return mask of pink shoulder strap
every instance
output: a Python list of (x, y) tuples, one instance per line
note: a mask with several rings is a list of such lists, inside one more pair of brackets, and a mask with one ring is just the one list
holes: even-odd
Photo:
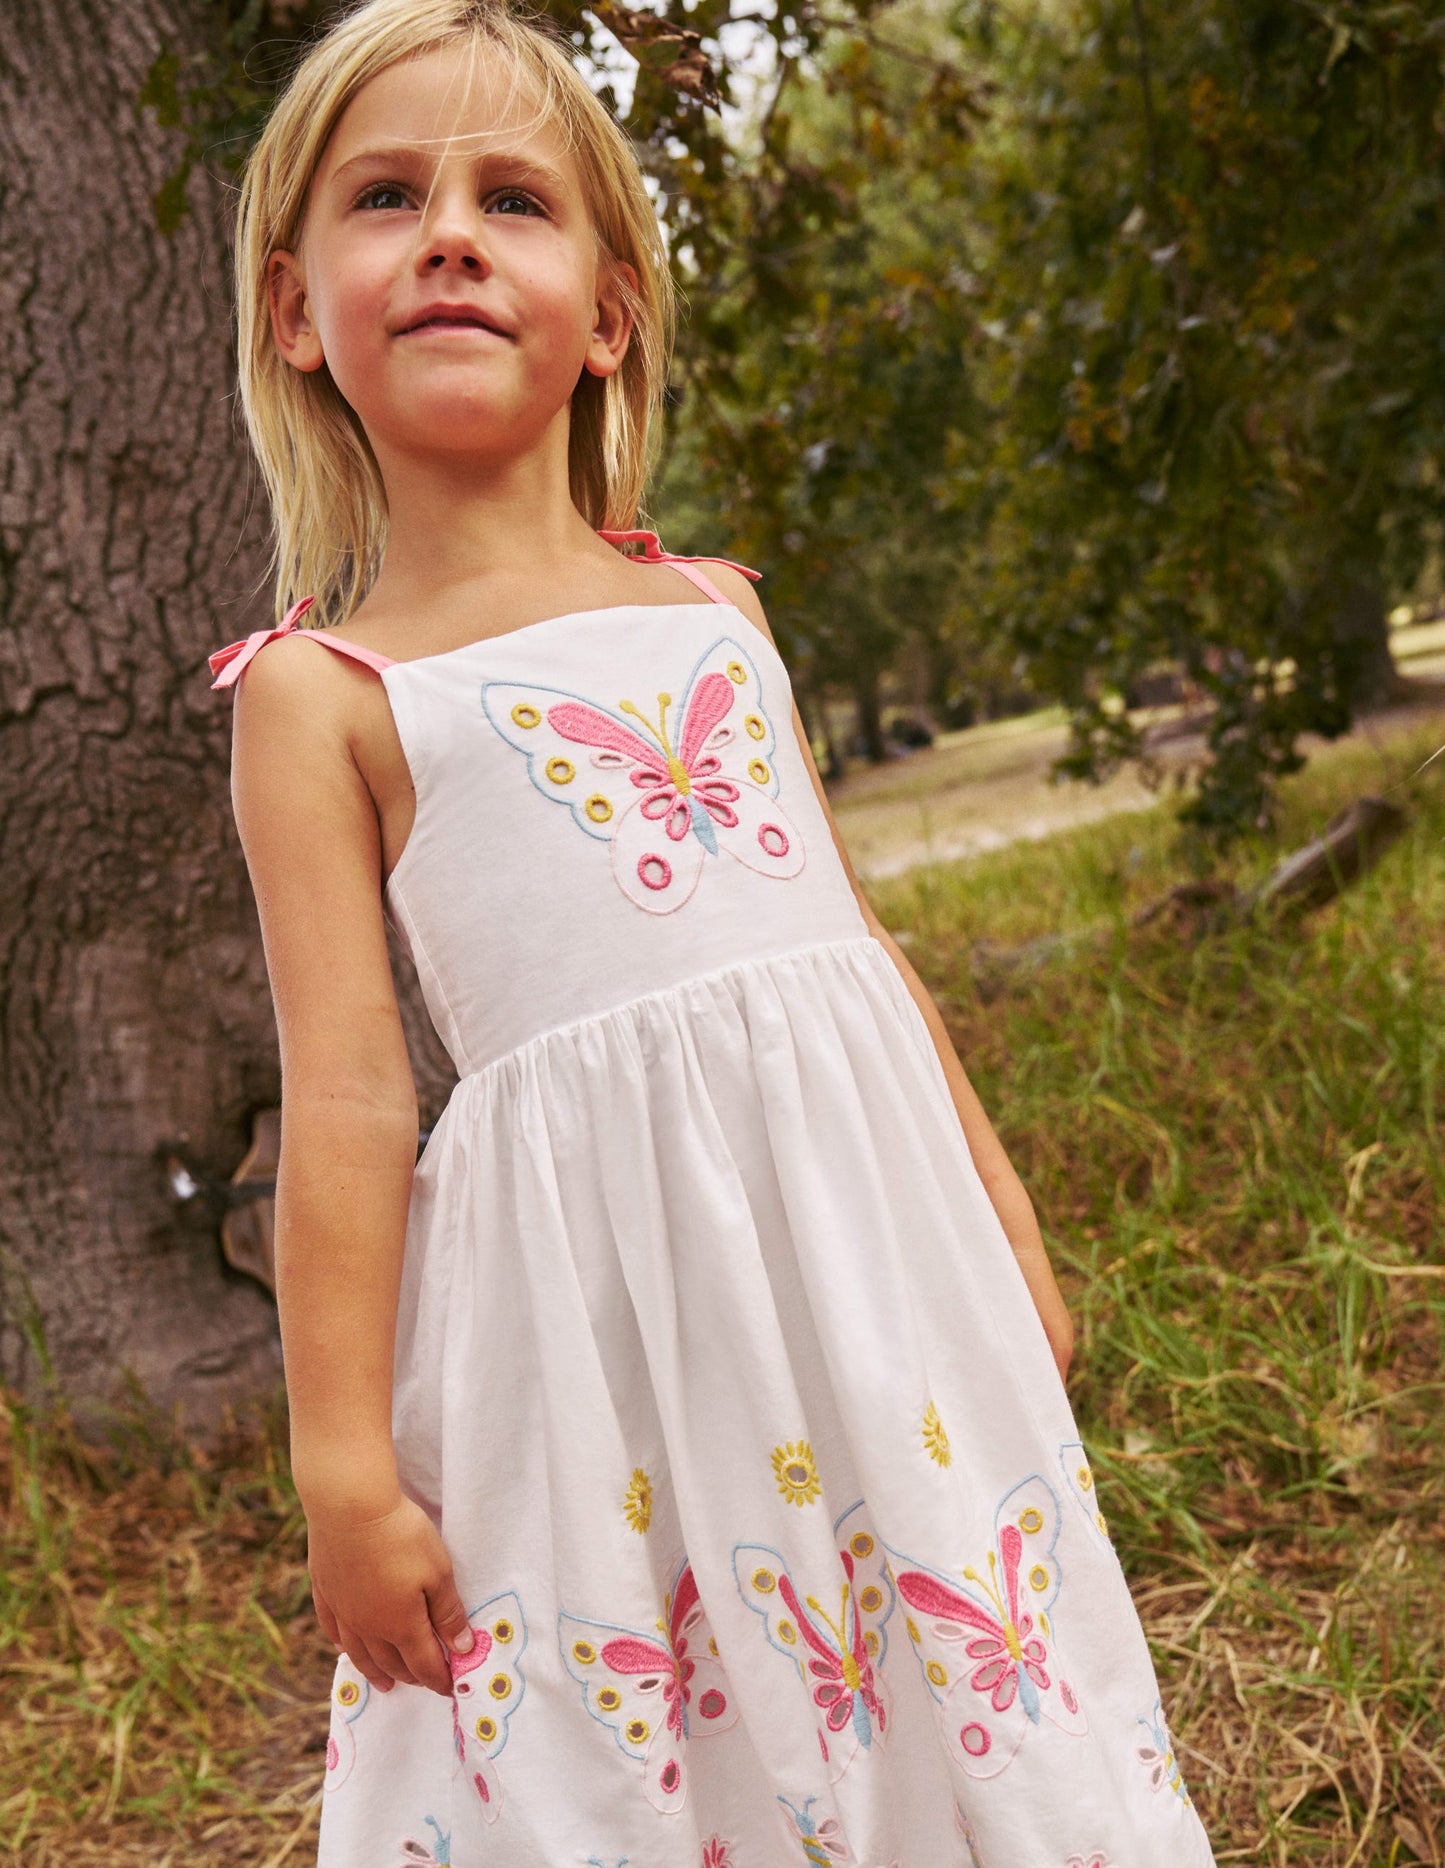
[(648, 530), (634, 529), (630, 530), (599, 530), (598, 537), (616, 546), (640, 542), (644, 547), (642, 558), (647, 562), (670, 564), (705, 594), (712, 603), (727, 604), (732, 603), (703, 572), (696, 568), (698, 564), (707, 562), (727, 564), (753, 581), (760, 580), (761, 572), (727, 559), (712, 557), (691, 557), (667, 552), (661, 548), (657, 533)]
[(314, 603), (314, 597), (309, 596), (294, 604), (278, 627), (254, 632), (210, 654), (208, 661), (211, 672), (217, 677), (211, 684), (212, 690), (234, 685), (244, 669), (264, 645), (273, 639), (292, 633), (305, 634), (379, 672), (393, 664), (393, 659), (350, 642), (323, 630), (298, 630), (299, 619)]

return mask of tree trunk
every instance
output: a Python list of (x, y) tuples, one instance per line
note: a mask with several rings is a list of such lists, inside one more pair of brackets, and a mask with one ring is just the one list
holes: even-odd
[(1335, 594), (1331, 603), (1332, 631), (1356, 713), (1384, 704), (1396, 696), (1399, 678), (1391, 650), (1387, 603), (1383, 587), (1373, 577), (1362, 577), (1344, 584)]
[(880, 763), (887, 759), (888, 753), (882, 726), (880, 680), (878, 670), (869, 665), (858, 668), (854, 678), (854, 694), (858, 719), (858, 730), (867, 758), (874, 763)]
[(221, 184), (197, 168), (186, 186), (190, 212), (172, 239), (157, 232), (151, 197), (179, 160), (179, 133), (160, 130), (135, 97), (163, 42), (183, 58), (204, 47), (220, 11), (199, 0), (9, 0), (0, 48), (0, 398), (0, 786), (0, 952), (5, 988), (0, 1095), (0, 1375), (30, 1393), (53, 1382), (83, 1403), (108, 1401), (132, 1375), (158, 1404), (183, 1403), (193, 1423), (279, 1379), (278, 1335), (270, 1299), (222, 1263), (214, 1207), (178, 1200), (162, 1167), (173, 1148), (199, 1173), (224, 1181), (248, 1147), (251, 1114), (280, 1095), (274, 1028), (255, 913), (229, 809), (230, 695), (210, 693), (207, 651), (270, 620), (263, 584), (265, 515), (234, 415), (228, 245)]

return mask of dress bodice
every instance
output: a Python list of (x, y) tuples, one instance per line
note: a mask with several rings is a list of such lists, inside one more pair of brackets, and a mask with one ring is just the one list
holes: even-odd
[(539, 1034), (730, 964), (867, 932), (792, 729), (789, 676), (771, 642), (732, 606), (687, 602), (594, 611), (559, 617), (440, 656), (393, 664), (381, 672), (417, 792), (415, 825), (386, 886), (386, 910), (416, 965), (431, 1014), (460, 1074), (476, 1069)]

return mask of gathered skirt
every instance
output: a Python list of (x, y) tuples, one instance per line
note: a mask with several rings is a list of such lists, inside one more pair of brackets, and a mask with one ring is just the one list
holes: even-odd
[(712, 972), (539, 1037), (459, 1081), (416, 1167), (395, 1348), (394, 1432), (403, 1484), (439, 1525), (478, 1641), (455, 1662), (452, 1699), (406, 1684), (379, 1693), (341, 1656), (333, 1685), (319, 1853), (321, 1868), (777, 1868), (807, 1862), (881, 1868), (1208, 1868), (1212, 1856), (1173, 1751), (1150, 1657), (1040, 1321), (968, 1148), (928, 1029), (882, 944), (868, 937), (821, 943)]

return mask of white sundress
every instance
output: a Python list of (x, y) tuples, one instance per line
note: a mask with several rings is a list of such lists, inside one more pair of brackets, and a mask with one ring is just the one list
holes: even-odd
[[(395, 1362), (394, 1435), (403, 1485), (439, 1525), (477, 1636), (447, 1699), (420, 1686), (374, 1691), (343, 1654), (335, 1669), (319, 1847), (320, 1868), (794, 1868), (1207, 1868), (1213, 1857), (1173, 1751), (1148, 1651), (1042, 1327), (970, 1153), (925, 1021), (854, 900), (791, 728), (789, 676), (770, 642), (693, 567), (640, 536), (648, 557), (675, 564), (703, 593), (671, 603), (573, 612), (445, 653), (398, 663), (321, 631), (304, 632), (379, 672), (416, 787), (416, 822), (383, 897), (460, 1078), (417, 1163), (409, 1210)], [(219, 688), (304, 614), (211, 656)]]

